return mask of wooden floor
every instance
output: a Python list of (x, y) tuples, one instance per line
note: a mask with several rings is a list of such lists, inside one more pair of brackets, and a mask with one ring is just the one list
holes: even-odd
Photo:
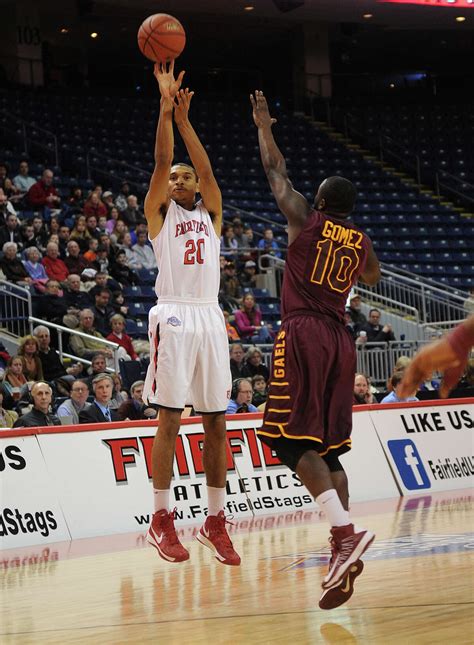
[(300, 512), (242, 521), (231, 527), (234, 544), (243, 557), (241, 568), (221, 566), (192, 536), (192, 528), (182, 532), (191, 552), (191, 561), (176, 566), (162, 561), (139, 534), (77, 541), (51, 546), (43, 551), (32, 548), (0, 552), (0, 643), (115, 643), (295, 643), (425, 644), (447, 643), (455, 645), (474, 643), (473, 555), (474, 551), (472, 491), (456, 491), (449, 494), (414, 497), (354, 506), (352, 511), (358, 525), (373, 528), (378, 537), (364, 559), (366, 566), (350, 602), (334, 611), (321, 611), (317, 605), (328, 552), (326, 521), (315, 512)]

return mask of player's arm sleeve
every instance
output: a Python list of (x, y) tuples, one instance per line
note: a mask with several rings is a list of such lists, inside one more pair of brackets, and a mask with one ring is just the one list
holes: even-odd
[(199, 190), (205, 207), (213, 217), (215, 228), (220, 231), (220, 227), (222, 220), (222, 196), (207, 153), (191, 123), (188, 119), (178, 125), (178, 129), (184, 142), (194, 168), (198, 176), (199, 182)]
[(169, 206), (168, 189), (169, 176), (173, 159), (174, 139), (172, 117), (173, 108), (171, 103), (167, 102), (162, 99), (160, 105), (160, 113), (156, 133), (154, 157), (155, 157), (155, 167), (151, 178), (148, 192), (145, 199), (144, 207), (145, 215), (148, 225), (150, 239), (156, 237), (161, 230), (163, 223), (163, 215)]
[(359, 278), (360, 281), (370, 286), (375, 286), (379, 281), (381, 277), (380, 266), (378, 259), (373, 248), (372, 242), (369, 239), (369, 245), (368, 254), (364, 269)]
[(280, 210), (287, 219), (290, 225), (303, 228), (305, 224), (311, 208), (303, 195), (295, 190), (288, 176), (285, 160), (276, 143), (270, 126), (263, 128), (259, 128), (258, 133), (260, 151), (262, 163), (273, 194)]

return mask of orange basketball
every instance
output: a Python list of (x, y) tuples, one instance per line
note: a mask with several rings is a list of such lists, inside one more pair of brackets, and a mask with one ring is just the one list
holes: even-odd
[(185, 32), (180, 22), (172, 16), (167, 14), (154, 14), (144, 20), (139, 29), (137, 37), (139, 48), (146, 57), (155, 62), (164, 62), (172, 60), (178, 57), (184, 49), (186, 38)]

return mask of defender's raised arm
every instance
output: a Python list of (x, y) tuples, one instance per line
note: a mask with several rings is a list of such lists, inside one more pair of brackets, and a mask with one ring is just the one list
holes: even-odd
[(262, 163), (272, 191), (279, 208), (288, 220), (289, 224), (289, 244), (296, 237), (305, 225), (308, 214), (311, 209), (309, 204), (303, 195), (294, 189), (288, 177), (285, 160), (274, 139), (271, 127), (277, 122), (270, 116), (266, 99), (261, 91), (256, 91), (254, 96), (250, 94), (250, 100), (252, 105), (254, 122), (258, 129), (258, 136)]

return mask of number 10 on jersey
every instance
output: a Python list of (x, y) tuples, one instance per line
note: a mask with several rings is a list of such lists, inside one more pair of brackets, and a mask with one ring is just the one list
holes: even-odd
[(310, 281), (316, 284), (322, 285), (325, 281), (331, 289), (336, 292), (343, 293), (351, 288), (352, 284), (352, 277), (359, 264), (360, 260), (358, 253), (353, 247), (347, 245), (335, 246), (331, 240), (327, 239), (316, 243), (317, 253)]
[(186, 250), (184, 254), (184, 265), (204, 264), (204, 250), (205, 242), (204, 238), (200, 238), (196, 240), (191, 239), (186, 242), (185, 246)]

